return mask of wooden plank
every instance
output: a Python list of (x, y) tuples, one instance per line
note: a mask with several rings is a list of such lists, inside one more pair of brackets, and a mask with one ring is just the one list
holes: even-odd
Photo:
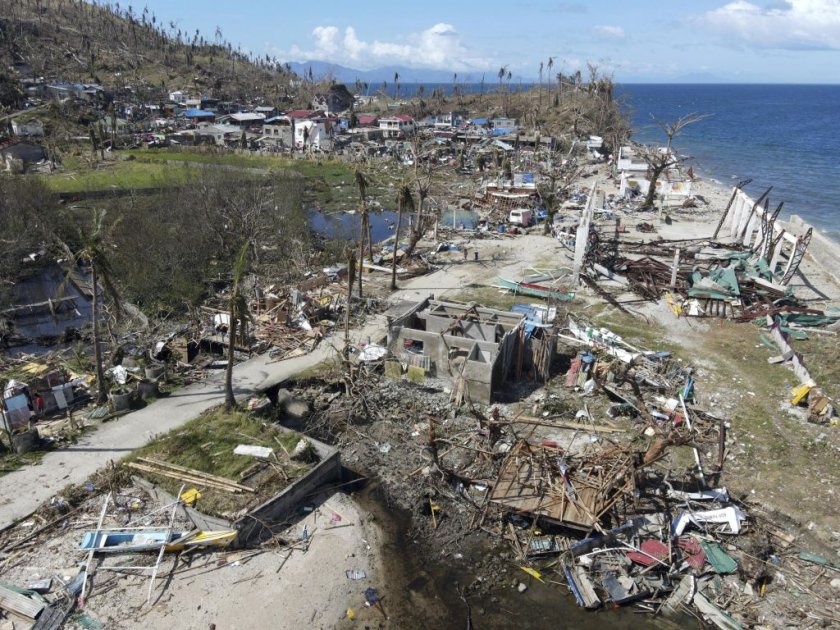
[(80, 606), (84, 606), (87, 583), (91, 573), (90, 566), (93, 559), (96, 548), (96, 543), (106, 515), (108, 506), (113, 494), (109, 492), (104, 502), (93, 539), (93, 543), (89, 552), (84, 568), (84, 578), (82, 582), (82, 587), (79, 599)]
[(74, 602), (70, 601), (72, 603), (63, 605), (59, 602), (54, 603), (47, 608), (38, 618), (36, 623), (30, 630), (58, 630), (62, 625), (72, 609)]
[(598, 426), (566, 421), (552, 421), (548, 417), (545, 420), (528, 416), (522, 416), (508, 421), (497, 422), (498, 425), (520, 424), (549, 427), (600, 433), (611, 433), (628, 432), (623, 429), (602, 426)]
[(163, 469), (162, 472), (170, 470), (185, 476), (191, 477), (191, 480), (198, 480), (209, 485), (216, 485), (229, 487), (236, 490), (248, 492), (257, 492), (254, 488), (239, 484), (229, 479), (217, 476), (193, 469), (155, 460), (143, 458), (137, 460), (145, 463), (141, 465), (145, 465), (154, 469)]
[(41, 612), (45, 607), (45, 603), (34, 600), (24, 595), (15, 592), (5, 587), (0, 586), (0, 608), (30, 619), (36, 619)]
[(164, 554), (168, 545), (168, 542), (172, 535), (177, 508), (180, 504), (180, 499), (186, 486), (184, 483), (180, 488), (177, 495), (178, 499), (173, 506), (166, 536), (161, 544), (157, 560), (153, 568), (148, 589), (147, 603), (151, 603), (155, 580)]
[[(221, 490), (233, 493), (240, 492), (240, 489), (231, 485), (223, 484), (189, 475), (177, 471), (173, 471), (133, 462), (129, 462), (125, 465), (130, 468), (153, 474), (188, 482), (198, 485), (214, 489)], [(250, 489), (250, 492), (256, 492), (256, 489)]]

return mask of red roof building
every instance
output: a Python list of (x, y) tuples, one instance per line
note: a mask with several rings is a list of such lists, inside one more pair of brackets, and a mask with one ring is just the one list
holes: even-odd
[(286, 116), (293, 119), (308, 119), (315, 118), (319, 117), (323, 115), (323, 111), (313, 110), (293, 110), (285, 113)]
[(378, 118), (376, 115), (366, 114), (360, 114), (356, 116), (357, 122), (357, 126), (362, 127), (374, 127), (378, 126)]

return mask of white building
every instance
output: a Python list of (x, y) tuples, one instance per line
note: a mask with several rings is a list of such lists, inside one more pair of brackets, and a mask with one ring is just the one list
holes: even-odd
[(169, 93), (169, 98), (170, 102), (181, 104), (185, 104), (188, 98), (187, 94), (179, 90)]
[(294, 123), (294, 130), (295, 148), (299, 150), (304, 150), (312, 149), (328, 151), (332, 149), (333, 145), (332, 138), (330, 131), (325, 123), (311, 120), (301, 120)]
[(385, 138), (406, 138), (414, 135), (416, 131), (416, 126), (413, 118), (408, 115), (398, 115), (388, 118), (381, 118), (379, 121), (379, 126), (382, 131)]

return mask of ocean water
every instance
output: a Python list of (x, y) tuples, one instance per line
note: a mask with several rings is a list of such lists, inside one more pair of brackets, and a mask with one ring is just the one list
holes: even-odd
[(673, 85), (628, 84), (618, 86), (617, 94), (624, 99), (632, 120), (635, 140), (645, 143), (665, 143), (665, 135), (651, 117), (669, 123), (689, 113), (710, 114), (709, 118), (689, 126), (675, 139), (674, 145), (681, 153), (693, 156), (696, 173), (715, 178), (728, 187), (747, 177), (753, 180), (745, 189), (755, 197), (772, 185), (771, 206), (784, 201), (783, 215), (797, 214), (834, 239), (840, 240), (840, 85)]
[[(753, 179), (746, 189), (754, 198), (773, 185), (770, 199), (773, 206), (784, 200), (783, 216), (797, 214), (834, 239), (840, 241), (840, 85), (728, 84), (618, 84), (616, 91), (632, 121), (635, 141), (646, 143), (665, 143), (666, 137), (653, 118), (668, 123), (690, 113), (709, 114), (709, 118), (685, 128), (673, 143), (679, 151), (692, 157), (695, 173), (715, 179), (728, 188), (743, 179)], [(438, 86), (448, 95), (452, 93), (452, 82), (422, 83), (426, 98)], [(400, 86), (400, 98), (415, 97), (421, 84), (409, 83)], [(459, 83), (457, 87), (467, 93), (477, 93), (483, 88), (479, 83)], [(483, 90), (489, 93), (499, 89), (497, 77), (488, 75)], [(513, 92), (529, 89), (534, 84), (513, 82), (505, 87)], [(396, 87), (388, 81), (387, 92), (394, 97)], [(370, 86), (371, 94), (383, 86), (379, 84)]]

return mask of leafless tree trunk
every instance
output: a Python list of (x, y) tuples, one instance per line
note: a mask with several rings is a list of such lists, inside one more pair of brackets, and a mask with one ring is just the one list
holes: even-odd
[(640, 156), (649, 166), (649, 187), (644, 203), (644, 207), (651, 207), (654, 201), (656, 184), (660, 176), (670, 168), (684, 162), (685, 158), (679, 157), (674, 154), (672, 146), (674, 138), (687, 126), (706, 119), (711, 114), (702, 114), (690, 113), (670, 123), (666, 123), (656, 120), (657, 124), (662, 128), (668, 140), (665, 152), (660, 151), (658, 147), (648, 147), (640, 150)]

